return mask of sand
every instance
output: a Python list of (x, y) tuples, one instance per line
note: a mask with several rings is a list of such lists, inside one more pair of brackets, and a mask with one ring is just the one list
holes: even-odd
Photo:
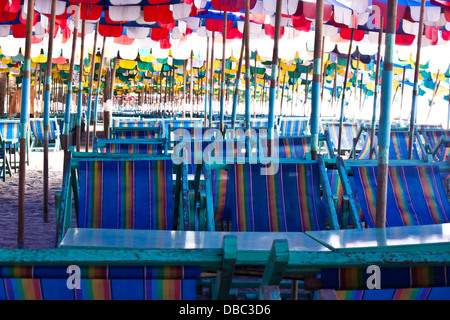
[[(43, 222), (43, 152), (35, 151), (29, 153), (30, 157), (29, 165), (26, 168), (25, 211), (24, 234), (24, 249), (33, 249), (54, 248), (56, 231), (55, 212), (55, 192), (61, 190), (62, 184), (63, 161), (64, 155), (63, 151), (49, 152), (49, 196), (48, 203), (49, 207), (48, 220), (47, 224)], [(17, 248), (17, 232), (18, 198), (19, 170), (15, 174), (13, 169), (12, 178), (7, 175), (5, 183), (0, 180), (0, 248)]]

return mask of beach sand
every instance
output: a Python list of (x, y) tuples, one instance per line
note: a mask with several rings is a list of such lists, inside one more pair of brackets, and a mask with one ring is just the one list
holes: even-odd
[[(55, 244), (56, 227), (55, 214), (55, 192), (61, 190), (62, 182), (63, 163), (64, 155), (63, 151), (49, 151), (49, 193), (48, 200), (49, 210), (47, 223), (43, 223), (43, 152), (35, 151), (29, 153), (30, 157), (28, 166), (26, 166), (25, 191), (24, 249), (33, 249), (54, 248)], [(13, 168), (11, 177), (7, 175), (5, 183), (0, 180), (0, 248), (17, 248), (17, 233), (18, 199), (19, 171), (15, 172)]]

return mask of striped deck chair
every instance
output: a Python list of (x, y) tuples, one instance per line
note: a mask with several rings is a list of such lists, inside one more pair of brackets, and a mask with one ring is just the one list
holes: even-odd
[(0, 133), (0, 158), (2, 162), (1, 161), (0, 173), (0, 177), (4, 182), (6, 179), (6, 174), (9, 174), (9, 176), (13, 176), (12, 175), (10, 164), (7, 155), (7, 149), (5, 141), (3, 139), (1, 132)]
[(254, 120), (250, 120), (250, 127), (268, 127), (268, 119), (252, 119)]
[[(362, 145), (361, 149), (355, 158), (359, 160), (370, 159), (371, 138), (371, 129), (368, 129), (365, 136), (364, 142)], [(377, 155), (377, 144), (378, 138), (376, 134), (374, 137), (374, 149), (373, 158), (371, 159), (375, 159)]]
[[(408, 131), (391, 131), (391, 136), (389, 150), (389, 159), (397, 159), (399, 160), (404, 159), (408, 159), (408, 146), (410, 137)], [(413, 142), (413, 159), (421, 159), (417, 145)]]
[[(20, 120), (5, 120), (0, 122), (0, 134), (2, 134), (3, 139), (6, 148), (10, 153), (9, 165), (14, 167), (15, 171), (18, 165), (18, 161), (16, 161), (16, 152), (19, 148), (20, 134)], [(29, 151), (27, 143), (27, 165), (29, 162), (28, 151)], [(12, 160), (11, 155), (11, 150), (14, 155), (14, 161)]]
[(168, 160), (155, 160), (151, 161), (79, 161), (79, 201), (78, 224), (79, 228), (145, 229), (169, 230), (173, 225), (173, 210), (174, 204), (173, 193), (172, 162)]
[(7, 120), (3, 121), (0, 121), (0, 132), (5, 140), (19, 140), (20, 125), (20, 121), (15, 120), (9, 121), (11, 120)]
[[(388, 180), (386, 222), (386, 226), (404, 226), (447, 223), (450, 221), (450, 206), (444, 191), (437, 166), (391, 166), (389, 168)], [(329, 269), (322, 273), (322, 281), (328, 286), (338, 288), (338, 297), (352, 299), (380, 299), (384, 300), (399, 299), (450, 299), (450, 285), (446, 276), (447, 272), (446, 268), (436, 267), (413, 267), (409, 268), (382, 268), (381, 273), (382, 290), (359, 290), (365, 286), (367, 276), (364, 270), (356, 268)], [(355, 186), (364, 219), (370, 228), (375, 227), (374, 219), (375, 215), (377, 172), (377, 166), (352, 166), (352, 170), (355, 182)]]
[[(425, 143), (429, 145), (430, 149), (433, 150), (438, 143), (442, 136), (446, 139), (450, 139), (450, 130), (422, 130), (425, 141)], [(435, 157), (433, 158), (437, 161), (445, 161), (446, 157), (450, 154), (450, 148), (448, 148), (443, 145), (437, 150)]]
[(236, 164), (228, 166), (228, 185), (227, 194), (232, 198), (231, 202), (235, 204), (232, 214), (232, 231), (239, 231), (301, 232), (313, 230), (323, 230), (327, 227), (321, 204), (320, 188), (321, 182), (318, 162), (307, 163), (280, 163), (278, 173), (270, 175), (261, 175), (261, 170), (267, 167), (262, 164)]
[[(353, 139), (357, 137), (358, 132), (358, 128), (357, 124), (353, 123), (343, 123), (341, 139), (341, 151), (350, 151), (353, 147)], [(325, 129), (329, 132), (330, 137), (336, 149), (338, 148), (339, 138), (339, 122), (333, 122), (327, 124)], [(356, 150), (358, 151), (362, 149), (362, 144), (359, 140), (356, 145)]]
[[(30, 147), (31, 151), (39, 150), (43, 150), (44, 130), (44, 119), (30, 119), (30, 128), (33, 135), (32, 143)], [(57, 124), (56, 119), (49, 119), (49, 138), (48, 136), (49, 143), (49, 149), (53, 149), (53, 151), (57, 151), (60, 149), (59, 132), (59, 128)]]
[(116, 121), (115, 125), (113, 126), (114, 128), (119, 127), (152, 127), (157, 126), (157, 122), (154, 120), (137, 120), (133, 121)]
[[(311, 147), (311, 136), (307, 136), (285, 137), (280, 137), (276, 138), (274, 145), (273, 153), (273, 157), (284, 158), (310, 159)], [(324, 148), (329, 158), (334, 158), (334, 153), (332, 149), (331, 142), (326, 135), (319, 135), (319, 153), (321, 153)], [(259, 157), (263, 158), (267, 158), (268, 154), (268, 138), (260, 137), (258, 147)]]
[(98, 140), (94, 137), (94, 143), (93, 148), (94, 152), (107, 153), (137, 154), (157, 155), (161, 155), (165, 154), (165, 148), (163, 140), (141, 139), (129, 139), (131, 140), (123, 139), (104, 139)]
[(300, 118), (296, 119), (281, 119), (280, 122), (280, 136), (295, 136), (304, 135), (308, 130), (308, 121), (310, 121), (306, 118)]
[(160, 127), (117, 127), (112, 130), (112, 137), (116, 139), (154, 139), (160, 136)]
[(42, 265), (36, 266), (25, 265), (27, 266), (0, 266), (0, 300), (183, 300), (196, 300), (197, 280), (200, 276), (200, 268), (175, 266), (171, 267), (134, 266), (125, 267), (121, 266), (81, 266), (80, 288), (69, 289), (67, 285), (67, 266)]

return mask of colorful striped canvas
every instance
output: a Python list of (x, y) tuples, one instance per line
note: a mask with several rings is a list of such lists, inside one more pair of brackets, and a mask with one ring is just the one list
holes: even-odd
[(130, 129), (132, 130), (125, 130), (115, 131), (115, 138), (118, 139), (151, 139), (158, 138), (159, 134), (159, 133), (152, 130), (134, 130)]
[[(450, 130), (428, 130), (424, 132), (425, 139), (432, 149), (436, 146), (440, 138), (443, 137), (447, 139), (450, 139)], [(446, 148), (445, 146), (441, 146), (437, 152), (435, 158), (438, 161), (444, 161), (449, 154), (450, 156), (450, 148)]]
[(114, 125), (117, 127), (153, 127), (157, 125), (156, 121), (146, 121), (140, 120), (142, 121), (119, 121)]
[(296, 232), (324, 229), (325, 225), (324, 217), (321, 213), (319, 169), (317, 164), (280, 164), (277, 174), (261, 175), (261, 169), (266, 169), (267, 165), (259, 164), (235, 164), (229, 166), (228, 179), (229, 179), (227, 192), (234, 201), (235, 205), (232, 215), (232, 230), (237, 231), (298, 231)]
[(227, 191), (228, 175), (228, 171), (224, 169), (225, 170), (211, 170), (211, 183), (213, 194), (212, 199), (213, 197), (213, 205), (215, 220), (217, 222), (226, 221), (230, 221), (229, 211), (226, 215), (226, 199)]
[(0, 132), (2, 135), (3, 139), (19, 139), (20, 126), (20, 122), (16, 121), (12, 122), (13, 121), (0, 121)]
[[(30, 119), (30, 126), (32, 133), (37, 140), (44, 140), (44, 119)], [(49, 124), (49, 140), (54, 140), (58, 138), (58, 134), (56, 121), (54, 119), (50, 119)]]
[[(311, 145), (311, 140), (309, 136), (302, 137), (282, 137), (278, 139), (272, 140), (272, 157), (279, 158), (291, 158), (304, 159), (306, 158), (306, 154), (310, 153)], [(269, 139), (259, 139), (259, 157), (268, 157)]]
[[(443, 267), (389, 267), (381, 269), (380, 276), (380, 285), (381, 289), (376, 290), (403, 288), (401, 289), (410, 288), (445, 287), (450, 286), (447, 277), (447, 268)], [(338, 269), (324, 269), (322, 272), (322, 283), (326, 283), (326, 286), (334, 288), (338, 290), (364, 290), (371, 291), (367, 286), (367, 282), (370, 280), (365, 268), (342, 268)]]
[[(354, 123), (343, 123), (341, 135), (341, 150), (348, 150), (352, 149), (353, 145), (353, 139), (357, 136), (358, 132), (358, 125)], [(339, 137), (339, 126), (340, 128), (339, 122), (334, 122), (332, 123), (328, 123), (325, 129), (329, 132), (330, 138), (336, 148), (338, 147)], [(362, 148), (362, 144), (359, 140), (356, 149), (358, 150)]]
[[(366, 159), (370, 159), (371, 138), (371, 130), (367, 130), (366, 136), (363, 144), (360, 151), (356, 157), (356, 159), (361, 160)], [(377, 149), (377, 145), (378, 139), (377, 135), (374, 135), (374, 142), (373, 146), (375, 152)], [(372, 159), (376, 159), (376, 155), (374, 151), (372, 158)]]
[[(386, 222), (387, 226), (405, 226), (423, 224), (445, 223), (449, 221), (450, 209), (440, 177), (438, 167), (434, 166), (389, 166)], [(377, 167), (373, 166), (352, 167), (357, 194), (361, 195), (360, 202), (364, 217), (370, 227), (374, 227), (377, 177)]]
[(308, 123), (308, 119), (281, 119), (280, 124), (280, 135), (283, 136), (297, 136), (305, 134), (307, 129)]
[[(446, 223), (450, 221), (450, 207), (440, 179), (439, 167), (435, 166), (390, 166), (388, 174), (388, 180), (386, 220), (386, 226), (402, 226)], [(364, 299), (399, 299), (403, 300), (416, 299), (427, 299), (435, 291), (439, 291), (443, 298), (450, 298), (450, 288), (443, 288), (448, 286), (448, 268), (442, 267), (413, 267), (409, 268), (383, 268), (381, 274), (381, 284), (382, 290), (364, 290)], [(356, 188), (365, 219), (369, 227), (375, 227), (374, 222), (375, 214), (377, 167), (373, 166), (352, 167)], [(322, 274), (324, 283), (328, 286), (339, 289), (364, 289), (364, 282), (357, 286), (359, 277), (348, 277), (345, 282), (338, 274), (346, 271), (331, 269), (326, 269)], [(391, 291), (384, 288), (392, 288), (396, 290)]]
[(133, 154), (137, 154), (158, 155), (162, 155), (165, 147), (161, 144), (149, 143), (113, 143), (106, 142), (104, 147), (96, 149), (102, 153), (112, 153)]
[(173, 226), (173, 201), (172, 162), (164, 160), (155, 160), (153, 161), (81, 161), (79, 166), (80, 170), (79, 187), (80, 185), (79, 227), (126, 229), (150, 229), (165, 230)]
[(41, 300), (43, 299), (40, 279), (20, 278), (4, 278), (3, 280), (4, 294), (5, 300)]

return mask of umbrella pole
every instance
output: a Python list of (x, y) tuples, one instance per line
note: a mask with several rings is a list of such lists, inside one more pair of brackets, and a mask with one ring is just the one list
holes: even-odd
[(78, 153), (80, 151), (81, 129), (81, 114), (82, 108), (83, 86), (84, 63), (85, 34), (85, 29), (86, 21), (82, 19), (81, 44), (80, 62), (79, 64), (80, 68), (79, 73), (79, 90), (78, 94), (77, 113), (77, 122), (75, 131), (76, 133), (76, 149)]
[(439, 69), (437, 75), (435, 85), (433, 92), (432, 98), (430, 102), (430, 107), (427, 115), (426, 122), (424, 123), (428, 123), (429, 117), (431, 113), (432, 108), (434, 104), (434, 102), (437, 92), (438, 89), (440, 84), (440, 80), (438, 80), (439, 76)]
[(183, 103), (182, 101), (183, 106), (182, 117), (185, 118), (186, 116), (186, 83), (187, 65), (187, 58), (183, 63)]
[(352, 27), (351, 31), (351, 35), (350, 44), (347, 57), (345, 74), (342, 92), (341, 105), (341, 109), (339, 125), (338, 144), (338, 157), (341, 153), (341, 142), (342, 132), (344, 113), (345, 99), (345, 95), (347, 84), (348, 75), (350, 59), (351, 59), (351, 51), (353, 42), (354, 34), (354, 30)]
[(378, 37), (378, 46), (376, 67), (375, 86), (374, 90), (373, 109), (371, 128), (370, 152), (370, 156), (369, 159), (372, 159), (373, 155), (374, 147), (375, 132), (376, 118), (376, 114), (378, 101), (378, 94), (379, 78), (381, 58), (381, 49), (383, 30), (383, 16), (381, 16), (380, 19), (380, 27)]
[[(413, 94), (412, 99), (412, 105), (410, 117), (410, 127), (409, 132), (410, 130), (409, 136), (411, 137), (413, 136), (416, 117), (417, 111), (418, 89), (418, 85), (420, 64), (420, 57), (424, 24), (425, 0), (421, 0), (420, 14), (417, 41), (416, 58), (416, 62), (414, 72)], [(412, 159), (412, 155), (413, 139), (409, 139), (408, 148), (408, 159)]]
[(92, 98), (93, 84), (95, 72), (95, 64), (97, 48), (97, 39), (98, 35), (99, 23), (97, 22), (96, 26), (96, 30), (94, 36), (94, 44), (91, 62), (90, 78), (89, 89), (89, 93), (87, 105), (86, 120), (86, 134), (85, 151), (88, 152), (89, 144), (90, 118), (91, 112)]
[(212, 125), (212, 115), (213, 111), (212, 108), (213, 100), (215, 92), (214, 87), (214, 45), (215, 37), (215, 33), (213, 30), (212, 35), (211, 55), (210, 80), (210, 85), (209, 104), (209, 123), (211, 127)]
[[(102, 50), (99, 67), (98, 76), (95, 99), (94, 103), (93, 128), (93, 136), (96, 136), (96, 132), (97, 114), (98, 100), (101, 82), (102, 76), (103, 63), (105, 51), (105, 45), (106, 37), (103, 38)], [(89, 139), (87, 139), (87, 146), (86, 150), (88, 150), (89, 146)]]
[(238, 102), (239, 94), (239, 85), (241, 73), (243, 56), (245, 43), (245, 39), (247, 36), (247, 32), (246, 27), (244, 22), (244, 33), (242, 38), (238, 68), (235, 80), (235, 86), (233, 98), (232, 110), (231, 121), (231, 126), (233, 130), (235, 127), (236, 115), (236, 111)]
[(78, 29), (80, 10), (80, 4), (78, 4), (77, 9), (74, 29), (72, 37), (73, 37), (72, 44), (72, 48), (69, 73), (67, 89), (66, 98), (65, 116), (64, 123), (64, 131), (62, 135), (61, 134), (61, 139), (64, 143), (64, 151), (67, 152), (68, 150), (69, 143), (70, 111), (72, 99), (73, 74), (76, 55), (76, 46), (78, 35)]
[(393, 65), (396, 27), (397, 7), (397, 0), (388, 0), (387, 11), (387, 19), (385, 49), (385, 60), (382, 75), (381, 100), (379, 134), (378, 141), (379, 149), (378, 164), (377, 187), (377, 201), (375, 226), (383, 229), (386, 225), (386, 212), (387, 196), (388, 176), (389, 154), (390, 132), (391, 131), (390, 124), (391, 114), (390, 116), (393, 76)]
[(190, 77), (189, 94), (190, 112), (190, 117), (192, 118), (194, 117), (193, 112), (194, 114), (194, 107), (193, 88), (194, 69), (193, 64), (193, 50), (191, 50), (190, 61), (191, 59)]
[(44, 210), (43, 215), (43, 219), (44, 223), (48, 223), (48, 194), (49, 186), (48, 175), (49, 163), (48, 159), (49, 139), (49, 125), (50, 103), (51, 79), (51, 75), (52, 63), (54, 34), (56, 13), (56, 0), (52, 0), (49, 35), (48, 50), (46, 68), (45, 73), (44, 94), (43, 92), (44, 100), (44, 107), (43, 111), (44, 115), (44, 138), (43, 145), (44, 143), (43, 174), (44, 174), (43, 179), (43, 193), (44, 197), (43, 208)]
[(318, 147), (319, 125), (320, 95), (320, 83), (322, 74), (321, 69), (323, 66), (322, 60), (323, 52), (323, 43), (324, 39), (322, 35), (323, 17), (323, 8), (324, 4), (323, 0), (317, 0), (316, 3), (315, 37), (314, 44), (314, 67), (313, 71), (312, 94), (311, 114), (310, 118), (311, 134), (311, 156), (313, 160), (317, 159)]
[[(272, 60), (272, 65), (270, 82), (269, 99), (268, 128), (269, 126), (269, 139), (272, 139), (274, 132), (274, 121), (275, 99), (276, 93), (275, 91), (276, 87), (276, 83), (278, 55), (278, 45), (280, 32), (281, 12), (282, 0), (277, 0), (276, 5), (275, 29), (274, 34), (274, 44)], [(255, 86), (256, 84), (256, 73), (255, 75)], [(271, 148), (269, 145), (269, 151)], [(269, 158), (271, 155), (269, 153)]]
[(206, 128), (207, 124), (207, 117), (208, 97), (210, 88), (209, 87), (209, 75), (208, 77), (209, 69), (209, 62), (210, 40), (208, 36), (207, 38), (207, 46), (206, 53), (205, 72), (205, 83), (206, 83), (204, 99), (204, 125)]
[(283, 77), (283, 84), (281, 92), (280, 109), (280, 116), (284, 115), (283, 114), (283, 101), (285, 85), (286, 75), (287, 71), (285, 71)]
[(244, 98), (245, 104), (245, 127), (248, 129), (250, 125), (250, 76), (251, 78), (250, 71), (250, 53), (249, 40), (250, 32), (249, 28), (250, 28), (249, 22), (250, 14), (250, 0), (245, 0), (245, 9), (244, 32), (244, 41), (243, 45), (245, 52), (245, 76), (244, 74), (245, 84)]
[(225, 85), (225, 66), (226, 62), (225, 55), (226, 44), (227, 30), (227, 11), (224, 11), (224, 17), (222, 37), (222, 63), (221, 76), (220, 83), (221, 81), (220, 92), (220, 127), (221, 131), (224, 131), (224, 103), (225, 95), (224, 97)]
[(404, 90), (405, 80), (406, 66), (403, 67), (402, 84), (401, 92), (400, 107), (399, 119), (401, 122), (402, 118), (402, 108), (403, 104)]
[(304, 112), (303, 116), (306, 116), (306, 106), (308, 98), (309, 88), (308, 82), (309, 74), (309, 64), (307, 67), (306, 73), (305, 90), (304, 107)]
[(21, 102), (20, 125), (20, 154), (19, 177), (18, 204), (18, 225), (17, 244), (19, 249), (24, 249), (24, 207), (26, 168), (27, 132), (28, 133), (30, 103), (30, 87), (31, 65), (31, 48), (34, 7), (34, 0), (28, 0), (25, 49), (25, 53), (23, 69), (23, 77)]

